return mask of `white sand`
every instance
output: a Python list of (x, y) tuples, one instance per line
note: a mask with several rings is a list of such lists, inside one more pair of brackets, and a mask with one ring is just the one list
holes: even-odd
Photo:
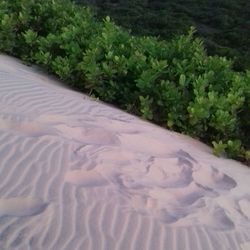
[(132, 249), (151, 250), (245, 250), (250, 249), (250, 169), (235, 161), (214, 157), (209, 147), (188, 137), (162, 129), (125, 113), (61, 86), (53, 80), (29, 67), (22, 65), (15, 59), (1, 55), (0, 60), (0, 208), (0, 249), (37, 250), (43, 249), (92, 250)]

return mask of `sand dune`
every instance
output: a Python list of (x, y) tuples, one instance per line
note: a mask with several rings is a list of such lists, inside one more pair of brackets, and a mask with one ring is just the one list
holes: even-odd
[(63, 87), (57, 82), (29, 67), (23, 65), (15, 59), (1, 55), (0, 60), (0, 217), (0, 249), (7, 250), (12, 249), (93, 250), (133, 250), (250, 250), (250, 169), (238, 162), (213, 156), (209, 147), (189, 137), (168, 131)]

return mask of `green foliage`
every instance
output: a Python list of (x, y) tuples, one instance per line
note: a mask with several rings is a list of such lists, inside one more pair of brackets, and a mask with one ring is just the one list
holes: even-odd
[(5, 50), (5, 51), (10, 53), (13, 52), (13, 49), (15, 41), (15, 28), (16, 22), (14, 14), (10, 13), (8, 13), (8, 7), (7, 2), (3, 1), (0, 1), (0, 35), (1, 33), (0, 40), (0, 50)]
[(140, 110), (142, 114), (142, 118), (143, 117), (146, 119), (152, 120), (153, 116), (152, 108), (151, 107), (153, 100), (149, 96), (143, 97), (144, 96), (139, 96), (141, 109)]
[(219, 155), (224, 154), (244, 161), (249, 161), (249, 139), (248, 132), (250, 128), (250, 72), (235, 72), (232, 68), (232, 62), (222, 57), (214, 56), (207, 56), (203, 44), (200, 39), (194, 37), (194, 31), (192, 27), (187, 34), (178, 36), (169, 41), (162, 41), (153, 37), (136, 37), (113, 23), (108, 16), (100, 22), (94, 18), (88, 8), (79, 7), (66, 0), (28, 0), (10, 1), (0, 0), (1, 11), (0, 36), (1, 41), (0, 50), (17, 56), (29, 62), (39, 64), (58, 76), (69, 84), (81, 90), (90, 92), (94, 96), (144, 118), (152, 121), (164, 127), (194, 136), (209, 144), (213, 144), (215, 153)]
[(181, 34), (187, 32), (190, 26), (196, 26), (198, 35), (204, 39), (206, 48), (211, 55), (217, 54), (222, 56), (226, 56), (230, 58), (235, 58), (234, 67), (240, 70), (250, 68), (250, 49), (249, 45), (250, 35), (250, 2), (247, 0), (193, 0), (156, 0), (152, 1), (138, 0), (74, 0), (80, 4), (88, 4), (92, 6), (100, 16), (110, 15), (118, 24), (131, 30), (134, 34), (159, 36), (163, 39), (169, 39)]

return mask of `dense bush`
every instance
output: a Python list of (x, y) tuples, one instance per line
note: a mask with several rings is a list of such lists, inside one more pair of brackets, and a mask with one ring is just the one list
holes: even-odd
[(207, 56), (200, 40), (193, 37), (193, 30), (168, 42), (149, 37), (135, 37), (113, 23), (108, 17), (102, 22), (97, 22), (88, 9), (74, 5), (66, 0), (16, 0), (10, 1), (0, 0), (0, 50), (17, 56), (29, 62), (41, 65), (67, 82), (81, 90), (90, 92), (95, 96), (107, 102), (112, 103), (132, 113), (139, 115), (160, 125), (199, 138), (206, 143), (213, 144), (215, 152), (219, 154), (225, 152), (230, 156), (243, 160), (249, 159), (249, 139), (247, 134), (250, 126), (250, 72), (240, 73), (232, 70), (232, 62), (217, 56)]
[(236, 58), (234, 66), (237, 70), (250, 69), (250, 48), (249, 44), (250, 38), (250, 0), (184, 0), (73, 0), (79, 4), (89, 4), (98, 14), (98, 16), (110, 16), (121, 26), (131, 29), (132, 33), (144, 35), (159, 36), (163, 39), (170, 39), (175, 36), (187, 32), (190, 26), (197, 27), (198, 36), (203, 38), (205, 47), (210, 55), (217, 54), (231, 58)]

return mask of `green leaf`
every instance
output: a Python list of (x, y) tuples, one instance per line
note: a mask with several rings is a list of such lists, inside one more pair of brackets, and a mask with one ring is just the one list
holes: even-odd
[(179, 79), (179, 83), (181, 86), (185, 86), (186, 78), (187, 77), (183, 74), (181, 74)]

